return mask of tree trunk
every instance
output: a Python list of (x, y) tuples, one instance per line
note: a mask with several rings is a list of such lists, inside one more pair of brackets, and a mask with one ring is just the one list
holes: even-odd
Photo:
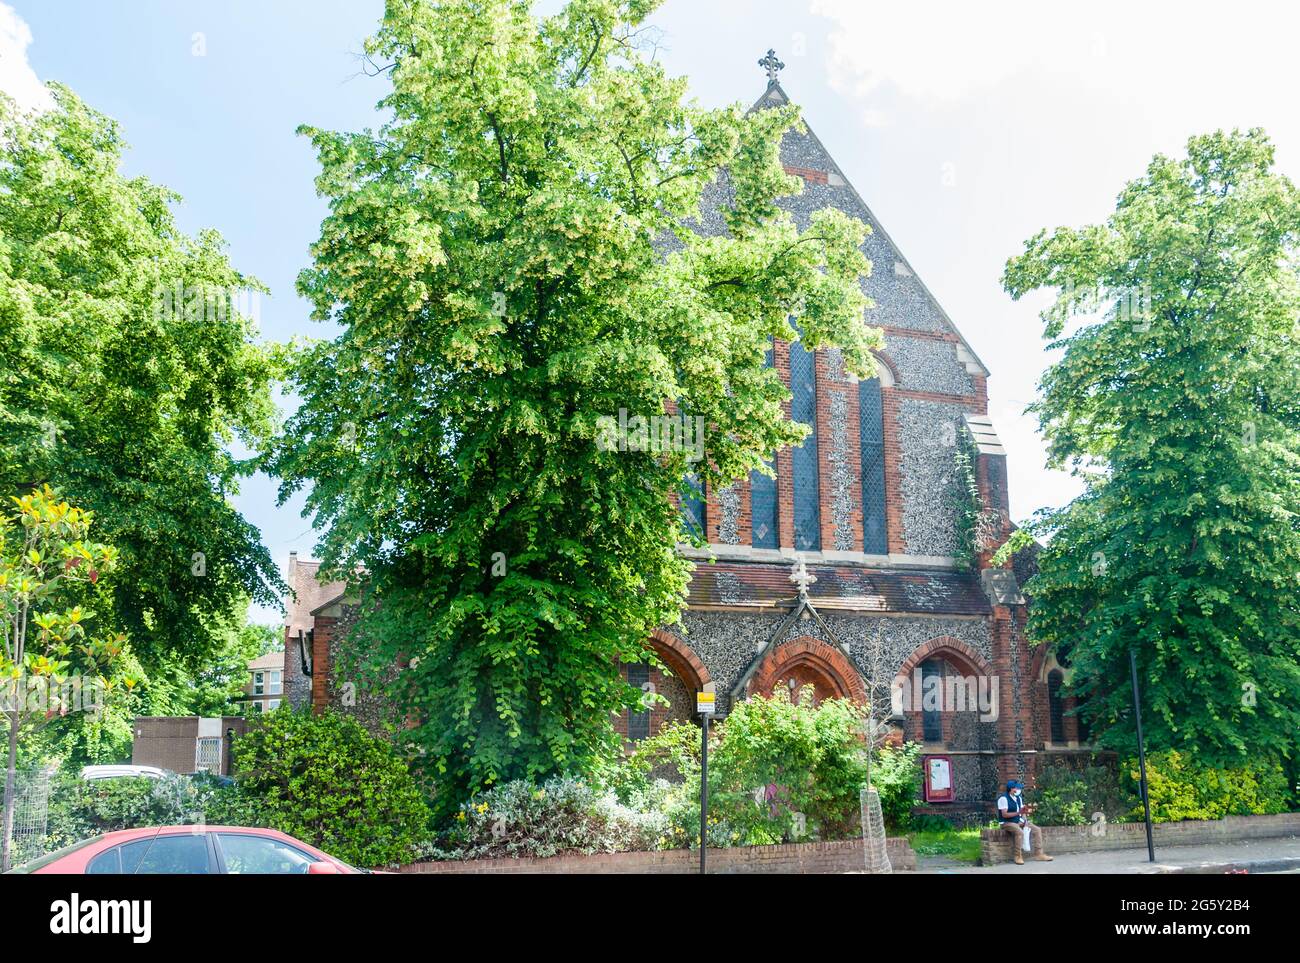
[(0, 839), (0, 872), (6, 872), (10, 869), (11, 849), (11, 841), (14, 824), (16, 797), (16, 759), (18, 742), (19, 714), (16, 708), (9, 713), (8, 748), (3, 800), (3, 835)]

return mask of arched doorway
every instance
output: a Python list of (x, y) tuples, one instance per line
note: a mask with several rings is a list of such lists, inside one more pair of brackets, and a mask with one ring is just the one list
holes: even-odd
[(771, 696), (777, 688), (783, 688), (795, 698), (806, 685), (811, 687), (814, 701), (818, 703), (827, 699), (848, 698), (858, 702), (866, 702), (866, 689), (857, 670), (842, 652), (820, 640), (804, 636), (778, 646), (766, 656), (751, 679), (747, 691), (749, 695)]

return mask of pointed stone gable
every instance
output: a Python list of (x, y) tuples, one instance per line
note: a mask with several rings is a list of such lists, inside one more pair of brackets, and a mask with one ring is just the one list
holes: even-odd
[[(987, 370), (848, 179), (813, 132), (805, 116), (805, 131), (789, 131), (782, 140), (781, 159), (786, 171), (804, 180), (803, 192), (779, 202), (793, 216), (800, 229), (806, 228), (814, 211), (832, 206), (866, 223), (871, 229), (862, 249), (872, 265), (871, 275), (863, 280), (863, 290), (875, 303), (865, 316), (868, 323), (885, 329), (887, 355), (900, 371), (900, 387), (949, 395), (974, 396), (981, 393)], [(720, 212), (733, 197), (729, 181), (724, 176), (704, 193), (700, 220), (695, 226), (702, 234), (713, 235), (726, 231)], [(751, 109), (763, 109), (787, 104), (790, 100), (778, 81), (773, 80)]]

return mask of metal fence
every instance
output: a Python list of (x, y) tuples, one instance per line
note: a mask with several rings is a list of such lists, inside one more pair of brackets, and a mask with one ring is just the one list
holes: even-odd
[(12, 864), (16, 865), (43, 855), (47, 848), (49, 802), (52, 771), (48, 769), (33, 770), (17, 770), (16, 775), (15, 813), (11, 840)]

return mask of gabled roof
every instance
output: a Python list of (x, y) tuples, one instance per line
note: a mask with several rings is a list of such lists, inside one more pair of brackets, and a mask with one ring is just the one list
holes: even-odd
[[(826, 187), (845, 190), (861, 210), (860, 218), (871, 226), (873, 234), (863, 247), (873, 263), (873, 275), (866, 279), (866, 290), (869, 295), (881, 293), (880, 271), (885, 267), (896, 274), (890, 281), (908, 287), (915, 286), (915, 294), (931, 308), (945, 330), (956, 336), (960, 346), (957, 357), (966, 365), (968, 373), (989, 376), (988, 370), (935, 297), (906, 259), (874, 213), (830, 154), (805, 119), (806, 135), (814, 149), (828, 165), (827, 173), (836, 175)], [(779, 82), (774, 79), (750, 109), (755, 110), (787, 104), (791, 101)], [(877, 308), (868, 311), (867, 322), (874, 325), (889, 324), (891, 319), (879, 315), (886, 299), (876, 296)], [(871, 249), (883, 245), (892, 260), (892, 265), (885, 265), (878, 252), (873, 258)], [(797, 134), (787, 134), (782, 146), (782, 163), (792, 136), (804, 136)]]
[(343, 590), (325, 600), (310, 612), (312, 616), (320, 615), (332, 607), (345, 603), (352, 597), (355, 603), (355, 593), (348, 590), (345, 585)]

